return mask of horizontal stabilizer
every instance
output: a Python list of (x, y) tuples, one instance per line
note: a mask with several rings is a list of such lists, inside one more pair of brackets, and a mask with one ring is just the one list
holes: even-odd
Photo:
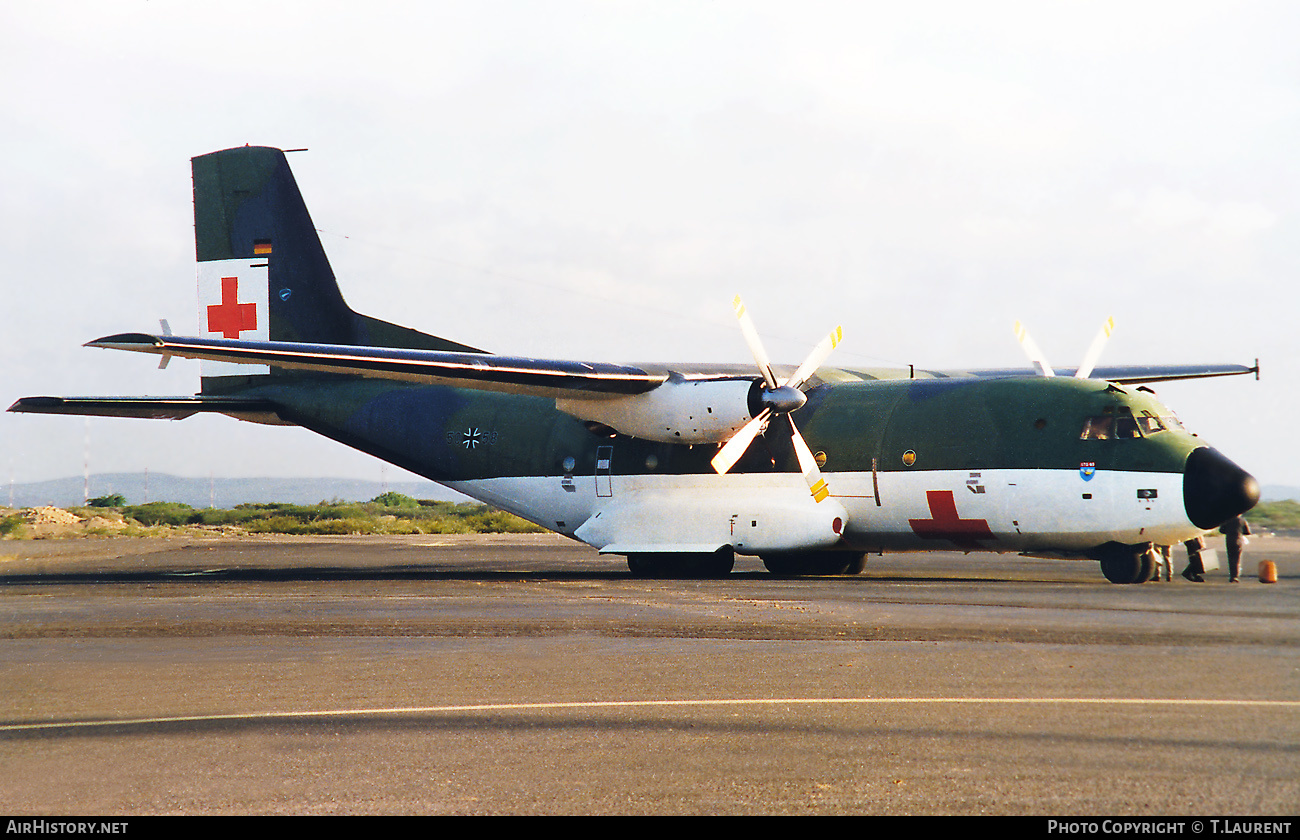
[(185, 419), (197, 413), (219, 413), (236, 419), (272, 425), (297, 425), (280, 418), (275, 405), (266, 400), (229, 397), (184, 396), (176, 397), (66, 397), (36, 396), (21, 398), (9, 408), (9, 412), (178, 420)]
[(268, 364), (279, 368), (354, 375), (547, 397), (574, 398), (582, 393), (607, 397), (648, 392), (667, 380), (667, 374), (653, 374), (636, 367), (605, 363), (521, 358), (471, 353), (287, 342), (259, 342), (228, 339), (157, 336), (133, 333), (109, 336), (90, 342), (85, 346), (115, 349), (195, 359), (252, 364)]

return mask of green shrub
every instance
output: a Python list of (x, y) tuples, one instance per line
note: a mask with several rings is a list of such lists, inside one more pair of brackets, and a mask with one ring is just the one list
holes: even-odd
[(185, 503), (167, 502), (153, 502), (141, 505), (126, 506), (122, 508), (123, 515), (146, 526), (161, 525), (177, 526), (188, 524), (195, 510)]
[(22, 516), (18, 514), (14, 514), (0, 518), (0, 536), (19, 536), (24, 524)]
[(466, 517), (465, 524), (473, 531), (479, 533), (521, 533), (544, 532), (542, 528), (528, 521), (507, 512), (485, 508), (482, 512)]
[[(310, 505), (283, 503), (246, 503), (229, 510), (210, 508), (195, 509), (183, 503), (156, 502), (140, 505), (123, 505), (118, 508), (134, 528), (154, 529), (195, 525), (212, 527), (235, 526), (256, 533), (339, 535), (348, 534), (397, 534), (508, 533), (540, 532), (544, 530), (520, 518), (482, 504), (419, 500), (396, 493), (386, 493), (367, 503), (333, 501)], [(11, 517), (0, 523), (0, 535), (17, 533), (21, 518)], [(83, 516), (94, 515), (93, 508), (79, 512)], [(93, 501), (113, 501), (114, 497), (108, 496)]]
[(1245, 515), (1253, 530), (1294, 531), (1300, 530), (1300, 502), (1288, 499), (1279, 501), (1267, 502), (1262, 502)]
[(380, 505), (384, 507), (393, 508), (414, 509), (420, 507), (421, 503), (415, 499), (400, 493), (390, 491), (382, 494), (371, 500), (371, 503)]
[(459, 534), (472, 533), (472, 529), (467, 525), (463, 519), (451, 517), (425, 520), (420, 520), (419, 527), (422, 533), (431, 534)]

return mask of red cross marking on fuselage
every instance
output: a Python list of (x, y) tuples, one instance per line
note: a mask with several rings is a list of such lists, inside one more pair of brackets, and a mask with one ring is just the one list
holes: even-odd
[(985, 519), (961, 519), (957, 513), (953, 491), (927, 491), (927, 499), (932, 519), (909, 519), (909, 524), (918, 536), (928, 539), (947, 539), (964, 549), (975, 550), (980, 548), (978, 540), (991, 540), (996, 539)]
[(221, 282), (221, 304), (207, 306), (208, 332), (221, 332), (224, 338), (239, 339), (241, 331), (257, 329), (256, 303), (238, 303), (238, 277), (222, 277)]

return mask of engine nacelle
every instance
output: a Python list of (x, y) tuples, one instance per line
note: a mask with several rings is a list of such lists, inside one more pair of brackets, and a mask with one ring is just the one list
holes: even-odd
[(556, 399), (556, 405), (559, 410), (583, 420), (599, 423), (623, 434), (657, 442), (692, 444), (725, 442), (751, 419), (750, 394), (755, 382), (748, 380), (706, 380), (694, 381), (674, 378), (643, 394), (601, 399)]

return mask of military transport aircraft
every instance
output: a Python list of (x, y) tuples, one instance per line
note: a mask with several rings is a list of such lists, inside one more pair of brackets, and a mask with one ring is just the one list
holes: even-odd
[(860, 571), (867, 552), (955, 550), (1097, 559), (1107, 580), (1132, 584), (1151, 579), (1155, 547), (1192, 539), (1255, 505), (1259, 486), (1250, 475), (1185, 429), (1144, 383), (1258, 372), (1258, 365), (1094, 368), (1098, 343), (1080, 368), (1058, 376), (1020, 329), (1036, 370), (937, 371), (836, 369), (822, 366), (842, 334), (834, 329), (798, 368), (771, 365), (740, 298), (734, 308), (757, 367), (711, 364), (619, 364), (506, 357), (355, 313), (344, 301), (282, 150), (242, 146), (193, 158), (200, 336), (121, 334), (93, 340), (87, 346), (203, 360), (200, 394), (174, 397), (27, 397), (9, 411), (177, 419), (209, 411), (252, 422), (303, 426), (606, 552), (626, 556), (633, 573), (649, 575), (722, 575), (731, 571), (735, 554), (756, 555), (776, 574), (833, 574)]

